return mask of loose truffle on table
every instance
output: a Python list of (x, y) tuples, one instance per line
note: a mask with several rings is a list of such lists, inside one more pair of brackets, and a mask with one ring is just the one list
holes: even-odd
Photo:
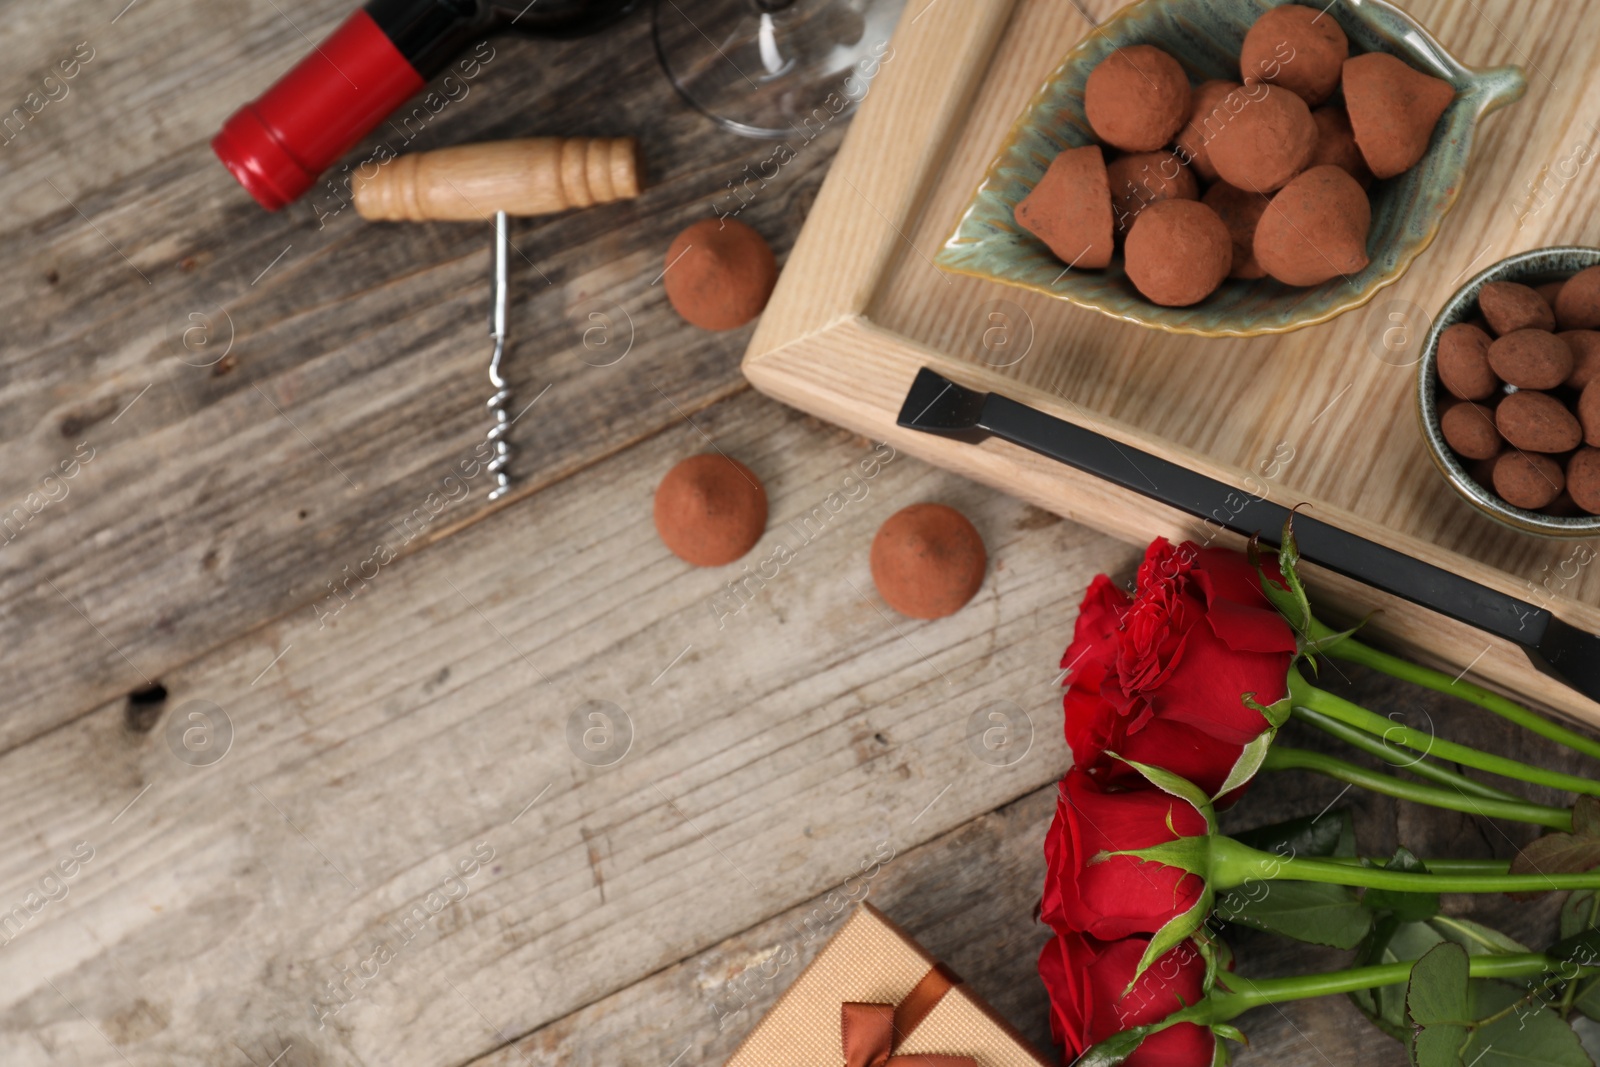
[(870, 570), (879, 593), (895, 611), (912, 618), (933, 619), (949, 616), (966, 604), (981, 587), (988, 561), (982, 538), (969, 520), (959, 512), (944, 505), (925, 503), (910, 506), (895, 513), (879, 528), (870, 549)]
[(1562, 466), (1548, 455), (1512, 451), (1504, 453), (1495, 461), (1492, 479), (1494, 491), (1503, 499), (1514, 506), (1528, 510), (1536, 510), (1548, 506), (1559, 497), (1565, 487), (1565, 476)]
[(664, 286), (671, 305), (687, 322), (704, 329), (718, 331), (735, 329), (751, 321), (764, 309), (777, 280), (777, 267), (772, 250), (760, 234), (739, 220), (714, 218), (701, 221), (685, 229), (673, 241), (665, 257)]
[(1113, 161), (1106, 167), (1116, 229), (1120, 233), (1125, 233), (1143, 208), (1152, 203), (1170, 199), (1194, 200), (1199, 198), (1198, 182), (1188, 168), (1182, 165), (1173, 152), (1163, 151), (1128, 154)]
[(1233, 260), (1232, 241), (1227, 226), (1213, 209), (1193, 200), (1168, 200), (1145, 207), (1129, 233), (1123, 254), (1127, 276), (1145, 297), (1163, 306), (1189, 306), (1207, 297), (1226, 278)]
[(692, 565), (705, 567), (726, 565), (745, 555), (759, 540), (765, 530), (768, 513), (767, 495), (758, 478), (747, 466), (718, 452), (693, 456), (677, 464), (664, 476), (655, 493), (653, 513), (654, 523), (661, 540), (674, 554)]
[(1541, 329), (1527, 328), (1506, 333), (1490, 344), (1487, 355), (1490, 366), (1500, 379), (1520, 389), (1552, 389), (1564, 384), (1573, 371), (1574, 359), (1572, 348), (1558, 336)]
[(1531, 287), (1511, 282), (1491, 282), (1483, 285), (1478, 297), (1479, 309), (1495, 334), (1502, 336), (1518, 330), (1529, 328), (1553, 332), (1556, 324), (1554, 312), (1545, 300)]
[[(1239, 83), (1225, 80), (1208, 80), (1192, 90), (1189, 120), (1176, 139), (1178, 158), (1187, 162), (1200, 177), (1207, 181), (1215, 181), (1219, 177), (1209, 155), (1209, 142), (1234, 113), (1228, 105), (1230, 95), (1242, 87)], [(1242, 96), (1231, 99), (1233, 105), (1242, 107), (1244, 100)]]
[(1495, 408), (1495, 424), (1501, 435), (1515, 448), (1523, 451), (1556, 454), (1572, 450), (1583, 442), (1584, 435), (1578, 418), (1561, 402), (1545, 393), (1529, 390), (1522, 390), (1507, 396)]
[(1244, 85), (1236, 94), (1244, 98), (1244, 105), (1223, 125), (1208, 145), (1210, 159), (1222, 180), (1244, 190), (1266, 193), (1279, 189), (1306, 167), (1316, 148), (1318, 129), (1304, 100), (1288, 90), (1258, 82)]
[(1558, 324), (1562, 330), (1587, 329), (1600, 328), (1600, 266), (1593, 266), (1580, 271), (1565, 282), (1556, 299), (1555, 312)]
[(1349, 58), (1343, 64), (1342, 88), (1355, 139), (1372, 174), (1379, 179), (1394, 177), (1416, 164), (1425, 153), (1438, 120), (1454, 98), (1454, 90), (1449, 83), (1411, 68), (1403, 61), (1387, 53), (1371, 52)]
[(1315, 150), (1306, 168), (1329, 164), (1338, 166), (1347, 171), (1365, 190), (1371, 185), (1372, 175), (1355, 141), (1348, 114), (1343, 107), (1331, 105), (1312, 111), (1312, 117), (1318, 132)]
[(1215, 210), (1228, 228), (1232, 243), (1232, 255), (1229, 277), (1247, 280), (1257, 279), (1266, 275), (1254, 255), (1254, 234), (1260, 219), (1270, 201), (1265, 195), (1241, 190), (1224, 182), (1218, 182), (1208, 189), (1201, 202)]
[(1059, 259), (1082, 268), (1097, 269), (1108, 266), (1115, 251), (1113, 213), (1107, 170), (1100, 145), (1091, 145), (1059, 152), (1035, 188), (1015, 207), (1016, 222), (1042, 240)]
[(1440, 431), (1452, 449), (1463, 457), (1472, 460), (1486, 460), (1498, 455), (1504, 445), (1504, 440), (1495, 425), (1493, 411), (1484, 405), (1468, 402), (1457, 402), (1443, 408), (1440, 418)]
[(1493, 395), (1501, 387), (1501, 382), (1490, 365), (1488, 357), (1491, 339), (1486, 332), (1468, 323), (1456, 323), (1442, 331), (1438, 344), (1436, 364), (1440, 381), (1451, 395), (1464, 400), (1483, 400)]
[(1569, 459), (1566, 472), (1566, 487), (1577, 507), (1590, 514), (1600, 515), (1600, 449), (1590, 447), (1580, 449)]
[(1564, 384), (1568, 387), (1581, 391), (1600, 374), (1600, 331), (1590, 330), (1569, 330), (1556, 335), (1567, 344), (1574, 357), (1573, 370)]
[(1097, 136), (1106, 143), (1128, 152), (1154, 151), (1168, 144), (1189, 118), (1190, 86), (1181, 65), (1169, 54), (1151, 45), (1135, 45), (1116, 49), (1090, 72), (1084, 88), (1084, 106), (1088, 121)]
[(1339, 84), (1343, 64), (1349, 53), (1347, 37), (1333, 17), (1320, 8), (1287, 4), (1265, 11), (1247, 32), (1241, 48), (1240, 67), (1246, 81), (1256, 79), (1280, 86), (1298, 95), (1310, 106), (1316, 106), (1330, 97)]
[(1337, 276), (1353, 274), (1365, 268), (1369, 261), (1365, 250), (1372, 211), (1366, 194), (1349, 174), (1335, 165), (1322, 165), (1300, 174), (1275, 195), (1257, 226), (1254, 242), (1255, 257), (1267, 274), (1289, 285), (1314, 286)]

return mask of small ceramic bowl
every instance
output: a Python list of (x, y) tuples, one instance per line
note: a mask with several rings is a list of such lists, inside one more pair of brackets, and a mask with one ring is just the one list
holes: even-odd
[(1526, 533), (1555, 537), (1576, 538), (1600, 535), (1600, 516), (1557, 517), (1513, 507), (1475, 479), (1445, 441), (1439, 425), (1439, 398), (1441, 390), (1437, 372), (1437, 353), (1440, 336), (1447, 327), (1476, 318), (1478, 293), (1488, 282), (1505, 281), (1534, 286), (1547, 282), (1562, 280), (1583, 269), (1600, 263), (1600, 249), (1580, 247), (1552, 247), (1521, 253), (1495, 263), (1472, 278), (1451, 297), (1432, 324), (1418, 365), (1417, 404), (1420, 423), (1431, 458), (1449, 483), (1472, 505), (1493, 519)]
[(1141, 0), (1121, 10), (1071, 50), (1014, 125), (952, 235), (935, 258), (945, 270), (1014, 285), (1156, 329), (1205, 336), (1250, 336), (1288, 332), (1325, 321), (1367, 302), (1383, 287), (1398, 279), (1435, 236), (1444, 217), (1459, 195), (1476, 126), (1481, 117), (1522, 97), (1527, 84), (1522, 70), (1513, 66), (1475, 71), (1457, 62), (1418, 24), (1384, 0), (1335, 0), (1329, 11), (1350, 39), (1352, 53), (1383, 51), (1396, 55), (1415, 68), (1448, 81), (1458, 93), (1436, 127), (1425, 157), (1407, 173), (1373, 185), (1368, 268), (1312, 288), (1293, 288), (1269, 279), (1251, 281), (1229, 280), (1205, 300), (1191, 307), (1165, 307), (1148, 302), (1123, 274), (1120, 256), (1104, 271), (1068, 271), (1040, 240), (1016, 224), (1012, 213), (1061, 150), (1096, 142), (1083, 109), (1083, 91), (1089, 72), (1118, 47), (1146, 42), (1166, 50), (1182, 64), (1194, 83), (1213, 78), (1238, 79), (1238, 57), (1246, 31), (1263, 12), (1288, 0)]

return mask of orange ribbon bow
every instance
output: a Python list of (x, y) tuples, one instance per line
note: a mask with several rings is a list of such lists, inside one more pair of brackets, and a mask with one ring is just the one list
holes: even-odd
[(898, 1005), (847, 1002), (842, 1005), (842, 1039), (845, 1067), (977, 1067), (973, 1057), (924, 1054), (894, 1056), (895, 1048), (919, 1026), (948, 991), (961, 979), (942, 964), (936, 964)]

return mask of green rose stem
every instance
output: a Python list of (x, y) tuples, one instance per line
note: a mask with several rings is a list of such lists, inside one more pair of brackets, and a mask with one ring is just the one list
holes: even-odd
[(1548, 770), (1444, 740), (1410, 728), (1314, 686), (1295, 670), (1291, 669), (1288, 678), (1289, 697), (1293, 705), (1305, 707), (1389, 741), (1448, 761), (1458, 763), (1501, 776), (1581, 794), (1600, 797), (1600, 781)]
[(1361, 664), (1432, 690), (1461, 698), (1492, 712), (1533, 732), (1593, 758), (1600, 759), (1600, 742), (1580, 734), (1481, 686), (1454, 678), (1440, 671), (1418, 665), (1366, 645), (1349, 636), (1320, 649), (1324, 654), (1334, 658)]
[(1495, 800), (1520, 801), (1520, 797), (1449, 770), (1418, 755), (1355, 727), (1349, 726), (1324, 714), (1302, 707), (1296, 707), (1292, 709), (1293, 717), (1316, 726), (1332, 736), (1414, 775), (1468, 794)]
[(1472, 796), (1405, 780), (1383, 772), (1368, 769), (1328, 755), (1275, 744), (1268, 751), (1262, 764), (1264, 770), (1308, 770), (1381, 794), (1425, 805), (1497, 818), (1525, 822), (1570, 832), (1572, 828), (1572, 811), (1523, 801), (1505, 801)]
[[(1518, 893), (1600, 888), (1600, 872), (1501, 874), (1473, 871), (1458, 873), (1402, 872), (1317, 858), (1285, 857), (1258, 850), (1220, 834), (1210, 837), (1205, 871), (1210, 888), (1219, 891), (1243, 885), (1253, 880), (1282, 880), (1312, 882), (1403, 892), (1446, 893)], [(1124, 854), (1139, 855), (1138, 850)]]

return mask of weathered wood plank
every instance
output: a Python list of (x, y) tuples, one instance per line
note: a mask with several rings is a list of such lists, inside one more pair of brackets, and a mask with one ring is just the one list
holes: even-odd
[[(509, 1034), (524, 1034), (810, 897), (854, 868), (892, 826), (908, 848), (1054, 779), (1065, 761), (1052, 681), (1077, 598), (1096, 568), (1131, 563), (1132, 550), (902, 456), (872, 466), (873, 446), (746, 393), (546, 491), (452, 536), (450, 548), (388, 563), (323, 627), (309, 606), (164, 676), (171, 697), (145, 733), (132, 732), (117, 701), (0, 757), (0, 832), (15, 844), (0, 857), (0, 900), (16, 900), (79, 841), (96, 849), (65, 899), (38, 913), (0, 958), (0, 1058), (15, 1063), (116, 1061), (79, 1009), (132, 1058), (196, 1064), (292, 1043), (302, 1063), (454, 1063), (499, 1044), (448, 985)], [(771, 530), (748, 560), (754, 572), (783, 539), (797, 555), (765, 583), (750, 578), (742, 611), (726, 587), (745, 570), (693, 571), (666, 553), (651, 530), (649, 502), (656, 480), (678, 458), (707, 448), (702, 432), (760, 473), (773, 500)], [(900, 505), (942, 499), (973, 515), (992, 552), (991, 572), (977, 600), (953, 618), (921, 625), (887, 615), (871, 586), (865, 558), (874, 527)], [(493, 862), (319, 1031), (312, 1002), (370, 956), (387, 931), (481, 843), (495, 850)], [(591, 698), (627, 708), (635, 734), (629, 755), (610, 769), (581, 763), (567, 744), (568, 715)], [(987, 766), (967, 748), (968, 719), (996, 699), (1033, 715), (1032, 747), (1015, 767)], [(221, 705), (235, 730), (230, 753), (214, 766), (193, 769), (174, 758), (168, 732), (186, 730), (197, 699)]]
[[(10, 683), (0, 751), (151, 681), (223, 640), (310, 604), (423, 507), (394, 550), (404, 553), (486, 513), (483, 476), (440, 485), (482, 442), (487, 423), (487, 229), (469, 224), (369, 225), (342, 209), (329, 195), (274, 216), (261, 212), (212, 158), (203, 140), (246, 90), (230, 81), (167, 100), (155, 152), (123, 156), (120, 139), (102, 147), (117, 165), (97, 168), (95, 155), (14, 144), (88, 184), (59, 184), (68, 197), (0, 233), (0, 466), (0, 640), (6, 648)], [(710, 336), (677, 320), (655, 280), (670, 236), (687, 223), (738, 204), (727, 187), (773, 150), (714, 130), (674, 98), (648, 46), (648, 18), (636, 15), (608, 37), (570, 44), (504, 39), (465, 95), (404, 144), (392, 129), (381, 133), (402, 150), (531, 133), (638, 133), (653, 184), (639, 201), (514, 225), (511, 378), (518, 408), (550, 390), (511, 431), (520, 496), (561, 478), (744, 386), (735, 364), (749, 330)], [(245, 28), (188, 7), (136, 6), (115, 28), (138, 37), (177, 24), (172, 46), (225, 57), (265, 36), (275, 43), (250, 61), (251, 76), (265, 85), (305, 44), (267, 4), (250, 4)], [(842, 133), (827, 128), (766, 184), (742, 214), (785, 253)], [(134, 86), (134, 101), (168, 90), (168, 53), (108, 50), (80, 73)], [(37, 121), (84, 122), (102, 101), (85, 93), (41, 113)], [(591, 311), (616, 320), (609, 349), (586, 350)], [(320, 3), (318, 19), (285, 12), (310, 33), (344, 4)], [(68, 479), (45, 477), (74, 456), (93, 455)], [(43, 179), (21, 166), (0, 187)], [(59, 667), (63, 641), (74, 647), (72, 671)], [(14, 38), (12, 51), (46, 46)], [(78, 6), (62, 26), (88, 18)]]

